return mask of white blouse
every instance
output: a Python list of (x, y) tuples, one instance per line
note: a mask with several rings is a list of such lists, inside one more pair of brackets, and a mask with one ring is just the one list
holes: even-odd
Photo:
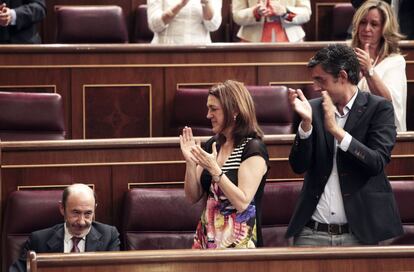
[(176, 5), (179, 1), (175, 0), (148, 0), (148, 21), (149, 27), (154, 33), (154, 37), (151, 43), (160, 44), (202, 44), (211, 43), (210, 32), (217, 30), (220, 26), (222, 19), (221, 12), (222, 0), (210, 0), (214, 15), (210, 20), (204, 20), (203, 17), (202, 8), (200, 0), (190, 0), (179, 12), (168, 25), (164, 24), (162, 17), (163, 12), (170, 9)]
[[(393, 54), (387, 57), (374, 67), (375, 72), (382, 80), (390, 92), (394, 109), (395, 115), (395, 124), (397, 128), (397, 131), (402, 132), (407, 130), (406, 125), (406, 114), (407, 92), (406, 62), (403, 56), (399, 54)], [(365, 77), (360, 80), (358, 87), (363, 91), (370, 91)]]

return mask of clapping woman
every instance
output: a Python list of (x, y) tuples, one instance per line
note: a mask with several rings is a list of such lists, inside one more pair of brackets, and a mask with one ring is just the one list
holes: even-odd
[(262, 140), (263, 134), (257, 123), (253, 101), (248, 91), (242, 83), (228, 80), (211, 88), (208, 95), (207, 106), (208, 110), (207, 118), (211, 120), (212, 128), (215, 135), (206, 142), (202, 149), (193, 136), (190, 127), (185, 127), (180, 138), (181, 150), (186, 161), (185, 192), (188, 199), (193, 203), (200, 200), (205, 201), (205, 207), (196, 230), (193, 247), (197, 249), (242, 248), (254, 248), (262, 245), (261, 224), (261, 202), (269, 161), (266, 147)]
[(154, 37), (151, 43), (160, 44), (202, 44), (211, 43), (210, 32), (217, 30), (220, 26), (222, 19), (221, 14), (222, 0), (148, 0), (148, 21), (149, 27), (154, 33)]

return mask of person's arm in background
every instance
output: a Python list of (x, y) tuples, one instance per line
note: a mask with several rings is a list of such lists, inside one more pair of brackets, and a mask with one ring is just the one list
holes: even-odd
[(264, 6), (261, 1), (251, 6), (252, 1), (246, 0), (232, 0), (232, 9), (233, 19), (235, 23), (241, 26), (246, 25), (262, 24), (263, 22), (261, 12), (267, 9)]
[(222, 6), (222, 0), (201, 0), (202, 9), (203, 13), (203, 22), (207, 30), (211, 32), (215, 31), (220, 27), (222, 20), (221, 12)]
[(390, 56), (383, 60), (383, 61), (387, 62), (386, 70), (383, 75), (380, 76), (374, 69), (372, 75), (369, 75), (369, 71), (373, 68), (369, 54), (367, 50), (363, 50), (359, 48), (355, 48), (355, 53), (356, 53), (361, 66), (361, 71), (364, 75), (371, 93), (385, 98), (393, 103), (397, 121), (398, 124), (402, 124), (397, 128), (402, 131), (406, 131), (405, 118), (406, 114), (407, 92), (406, 62), (403, 56), (399, 55)]
[(394, 56), (387, 66), (387, 71), (383, 74), (382, 80), (384, 84), (390, 93), (394, 109), (397, 127), (401, 131), (406, 131), (406, 118), (407, 96), (407, 85), (406, 66), (406, 62), (403, 56), (399, 55)]
[[(367, 81), (369, 89), (373, 94), (384, 97), (388, 100), (393, 101), (394, 99), (401, 100), (400, 98), (404, 91), (404, 89), (407, 89), (407, 79), (405, 75), (405, 62), (404, 57), (387, 57), (392, 58), (393, 62), (388, 63), (387, 70), (381, 78), (373, 69), (374, 74), (370, 75), (368, 72), (374, 68), (369, 52), (369, 44), (365, 45), (365, 50), (358, 48), (354, 49), (361, 67), (361, 71)], [(382, 61), (390, 61), (390, 59), (385, 59)], [(400, 100), (399, 103), (403, 103)]]
[[(361, 67), (361, 71), (366, 78), (369, 89), (373, 94), (381, 96), (388, 100), (392, 101), (395, 96), (400, 96), (403, 91), (403, 88), (407, 83), (405, 75), (405, 61), (403, 57), (399, 58), (394, 57), (397, 61), (393, 61), (392, 65), (388, 65), (387, 71), (382, 78), (373, 70), (373, 74), (369, 76), (369, 72), (373, 67), (372, 61), (369, 52), (369, 44), (365, 45), (365, 50), (358, 48), (354, 49), (359, 61)], [(397, 90), (392, 86), (398, 86)], [(382, 60), (386, 62), (386, 59)]]
[(147, 11), (148, 17), (148, 25), (151, 31), (156, 32), (161, 32), (168, 27), (168, 25), (180, 11), (188, 2), (190, 0), (181, 0), (174, 6), (163, 11), (163, 0), (147, 0), (148, 7)]
[(281, 16), (286, 24), (294, 24), (301, 25), (308, 22), (310, 19), (312, 13), (311, 8), (310, 0), (295, 0), (296, 4), (294, 5), (287, 5), (285, 8), (286, 12)]
[[(367, 81), (369, 88), (373, 94), (381, 96), (393, 102), (394, 99), (401, 100), (401, 96), (403, 93), (403, 89), (406, 89), (407, 81), (405, 75), (405, 61), (402, 56), (398, 61), (387, 67), (387, 71), (381, 79), (374, 71), (373, 76), (366, 76)], [(398, 102), (402, 104), (402, 101)]]
[(45, 0), (33, 0), (25, 2), (29, 2), (13, 9), (8, 8), (11, 16), (10, 26), (11, 25), (15, 26), (17, 30), (23, 29), (28, 27), (43, 20), (46, 16), (46, 5)]

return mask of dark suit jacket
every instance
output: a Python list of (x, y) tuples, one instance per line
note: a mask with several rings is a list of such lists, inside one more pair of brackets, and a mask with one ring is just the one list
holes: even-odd
[(16, 10), (16, 25), (12, 26), (10, 25), (6, 27), (0, 27), (0, 43), (27, 44), (32, 44), (41, 43), (40, 37), (38, 33), (36, 24), (44, 19), (46, 15), (46, 7), (45, 0), (0, 0), (0, 2), (5, 3), (10, 8)]
[(400, 26), (401, 32), (405, 35), (407, 40), (413, 40), (414, 38), (414, 1), (412, 0), (400, 0), (398, 19)]
[[(403, 231), (399, 214), (390, 184), (384, 170), (391, 157), (391, 152), (396, 140), (396, 128), (394, 124), (394, 111), (391, 103), (383, 98), (364, 92), (359, 91), (351, 110), (344, 128), (353, 138), (347, 152), (337, 149), (337, 164), (339, 179), (347, 220), (355, 236), (363, 243), (372, 244), (396, 236), (401, 235)], [(303, 187), (295, 210), (287, 231), (286, 236), (290, 237), (298, 234), (310, 219), (315, 210), (333, 167), (334, 137), (324, 129), (324, 114), (321, 104), (321, 98), (309, 101), (313, 109), (312, 133), (310, 137), (302, 140), (297, 134), (291, 150), (289, 159), (291, 166), (296, 173), (302, 173), (306, 172)]]
[[(32, 233), (26, 243), (22, 251), (21, 258), (10, 267), (10, 271), (26, 271), (26, 255), (29, 250), (33, 250), (37, 253), (59, 253), (64, 251), (64, 225), (61, 223), (49, 228), (37, 231)], [(119, 233), (115, 227), (97, 222), (93, 222), (91, 229), (86, 238), (85, 251), (89, 252), (98, 251), (120, 251), (120, 246)]]

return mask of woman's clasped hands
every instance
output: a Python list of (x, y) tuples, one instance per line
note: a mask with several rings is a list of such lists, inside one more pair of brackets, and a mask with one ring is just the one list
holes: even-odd
[(265, 1), (259, 1), (259, 2), (256, 7), (257, 11), (259, 15), (265, 17), (278, 16), (283, 16), (287, 11), (286, 7), (281, 4), (277, 1), (274, 1), (270, 0), (269, 2)]
[(217, 150), (215, 141), (212, 145), (212, 153), (209, 153), (203, 150), (200, 145), (200, 141), (195, 139), (192, 133), (191, 127), (185, 127), (181, 136), (180, 134), (180, 146), (184, 157), (187, 163), (193, 163), (200, 166), (204, 169), (212, 173), (220, 172), (220, 168), (217, 162)]

